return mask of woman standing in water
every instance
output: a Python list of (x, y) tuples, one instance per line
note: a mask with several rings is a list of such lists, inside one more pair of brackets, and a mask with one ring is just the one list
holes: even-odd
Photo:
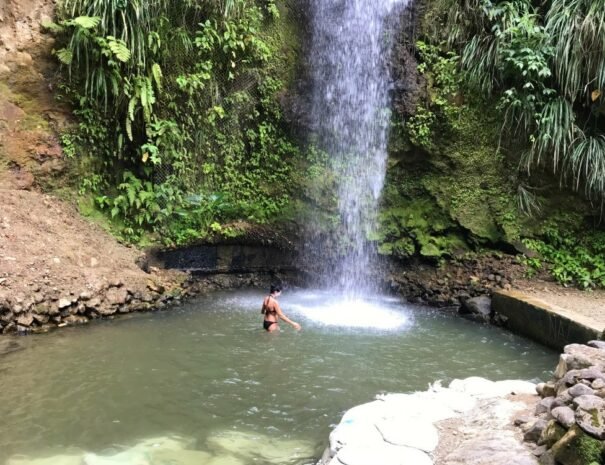
[(279, 329), (278, 320), (281, 319), (292, 326), (297, 330), (301, 329), (301, 325), (289, 319), (282, 311), (276, 298), (281, 294), (281, 289), (279, 286), (271, 285), (270, 294), (264, 299), (261, 312), (264, 316), (263, 326), (266, 331), (273, 332)]

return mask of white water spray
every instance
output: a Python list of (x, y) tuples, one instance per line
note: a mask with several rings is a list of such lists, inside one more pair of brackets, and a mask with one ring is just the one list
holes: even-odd
[(389, 96), (390, 80), (387, 63), (392, 43), (387, 24), (396, 12), (395, 7), (404, 7), (408, 0), (312, 0), (313, 32), (311, 59), (313, 74), (313, 114), (318, 124), (317, 135), (321, 148), (329, 154), (337, 181), (338, 206), (341, 220), (339, 241), (343, 249), (335, 260), (327, 262), (323, 274), (329, 286), (342, 290), (347, 296), (359, 296), (369, 293), (374, 285), (369, 277), (374, 264), (374, 252), (368, 242), (368, 236), (376, 222), (376, 211), (384, 182), (386, 167), (390, 100)]

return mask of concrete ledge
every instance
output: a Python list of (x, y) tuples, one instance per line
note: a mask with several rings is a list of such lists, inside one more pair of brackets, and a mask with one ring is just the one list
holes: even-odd
[(492, 300), (492, 310), (508, 318), (506, 325), (508, 329), (550, 347), (561, 350), (566, 345), (572, 343), (585, 343), (591, 340), (602, 338), (604, 328), (587, 317), (563, 308), (548, 304), (539, 299), (534, 298), (517, 291), (503, 291), (494, 293)]

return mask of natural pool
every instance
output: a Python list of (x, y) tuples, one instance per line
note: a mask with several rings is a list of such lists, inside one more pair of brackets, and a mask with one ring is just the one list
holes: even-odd
[(221, 465), (310, 464), (321, 454), (331, 428), (347, 408), (371, 400), (378, 393), (423, 390), (433, 381), (476, 376), (497, 380), (515, 378), (533, 380), (548, 378), (556, 362), (556, 353), (500, 329), (483, 326), (438, 311), (411, 306), (392, 298), (373, 298), (365, 303), (336, 305), (343, 300), (329, 293), (310, 291), (285, 292), (279, 300), (286, 314), (304, 325), (299, 334), (283, 323), (280, 335), (262, 332), (260, 310), (263, 292), (237, 292), (215, 293), (170, 311), (137, 315), (78, 328), (67, 328), (50, 334), (15, 339), (24, 349), (0, 357), (0, 464), (38, 464)]

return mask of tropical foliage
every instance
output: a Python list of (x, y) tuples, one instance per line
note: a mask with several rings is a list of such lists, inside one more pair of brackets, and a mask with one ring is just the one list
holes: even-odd
[(497, 99), (498, 107), (503, 112), (504, 131), (515, 136), (512, 140), (524, 142), (527, 149), (521, 161), (524, 168), (548, 168), (560, 174), (563, 182), (593, 199), (603, 201), (605, 194), (605, 4), (602, 0), (551, 0), (544, 2), (528, 0), (467, 0), (461, 1), (445, 0), (449, 44), (459, 50), (466, 84), (477, 93), (491, 99)]
[(219, 225), (242, 219), (261, 223), (285, 207), (292, 187), (287, 175), (300, 151), (290, 140), (277, 98), (288, 77), (289, 58), (282, 43), (283, 27), (279, 11), (272, 0), (217, 0), (205, 2), (190, 0), (63, 0), (59, 5), (57, 22), (46, 25), (57, 37), (56, 55), (64, 71), (62, 94), (73, 106), (78, 126), (61, 137), (67, 153), (78, 159), (85, 159), (88, 174), (80, 192), (91, 191), (99, 208), (106, 210), (128, 239), (137, 240), (144, 231), (156, 231), (168, 242), (182, 242), (229, 230)]

